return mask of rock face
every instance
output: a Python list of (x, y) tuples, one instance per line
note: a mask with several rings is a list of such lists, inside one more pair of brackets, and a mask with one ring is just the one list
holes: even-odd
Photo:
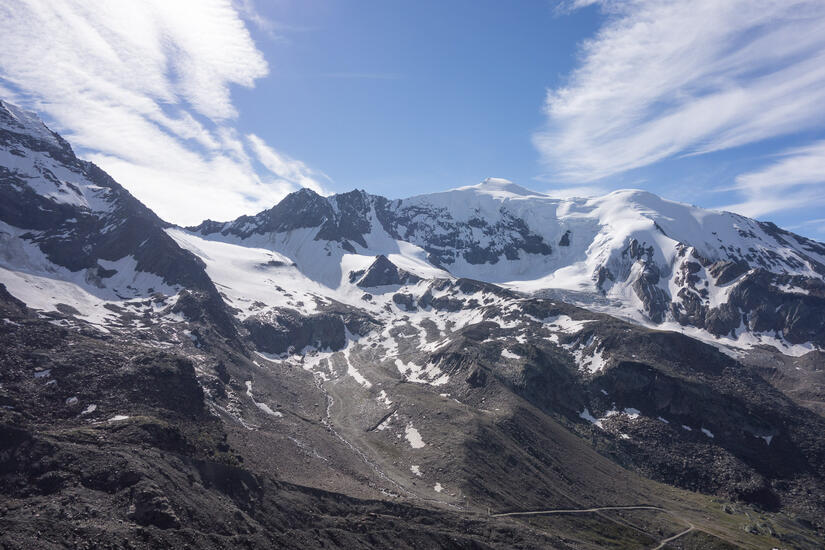
[[(44, 281), (58, 279), (72, 283), (52, 288), (48, 300), (55, 311), (73, 314), (81, 318), (95, 317), (104, 306), (99, 300), (119, 301), (133, 299), (128, 310), (116, 304), (107, 304), (107, 315), (119, 316), (126, 324), (147, 313), (140, 300), (153, 299), (153, 315), (166, 306), (216, 328), (239, 347), (234, 321), (199, 258), (179, 246), (165, 231), (169, 226), (93, 163), (78, 159), (69, 144), (32, 115), (4, 102), (0, 102), (0, 279), (18, 293), (27, 293), (26, 287), (40, 288)], [(187, 294), (174, 304), (183, 288)]]
[(260, 351), (277, 354), (298, 350), (310, 346), (314, 346), (318, 348), (326, 348), (336, 351), (341, 349), (346, 345), (345, 326), (340, 317), (330, 314), (323, 314), (304, 316), (295, 311), (286, 310), (273, 312), (266, 317), (250, 317), (244, 321), (244, 326), (249, 332), (252, 340)]
[(364, 335), (377, 325), (375, 320), (360, 312), (349, 310), (323, 312), (311, 315), (304, 315), (297, 311), (288, 309), (271, 309), (265, 314), (254, 315), (244, 320), (243, 325), (249, 333), (249, 337), (259, 350), (272, 354), (293, 353), (309, 346), (319, 349), (328, 349), (334, 351), (342, 350), (347, 345), (347, 332), (356, 335)]
[(372, 265), (363, 272), (352, 272), (349, 279), (356, 281), (356, 285), (362, 288), (370, 288), (374, 287), (413, 284), (419, 282), (421, 278), (411, 273), (400, 269), (383, 255), (378, 255)]
[(163, 231), (167, 225), (94, 164), (77, 159), (69, 144), (35, 118), (4, 102), (0, 103), (0, 221), (18, 230), (24, 241), (36, 246), (53, 263), (74, 272), (84, 270), (89, 278), (102, 282), (116, 274), (99, 261), (116, 261), (129, 256), (135, 261), (135, 270), (158, 275), (169, 285), (180, 285), (203, 290), (213, 288), (200, 263), (192, 254), (179, 248)]

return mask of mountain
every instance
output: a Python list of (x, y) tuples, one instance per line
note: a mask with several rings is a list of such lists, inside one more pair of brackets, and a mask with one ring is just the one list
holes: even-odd
[[(260, 214), (183, 229), (162, 221), (95, 165), (78, 159), (67, 143), (33, 115), (5, 102), (0, 107), (0, 543), (10, 548), (104, 545), (114, 547), (604, 548), (654, 547), (672, 537), (671, 547), (820, 548), (825, 537), (825, 415), (822, 287), (824, 246), (762, 222), (674, 203), (640, 191), (620, 191), (600, 198), (556, 200), (502, 180), (394, 201), (360, 191), (326, 197), (302, 189)], [(575, 514), (498, 516), (496, 513), (575, 510)]]
[[(554, 199), (499, 179), (489, 179), (476, 186), (393, 201), (359, 191), (323, 198), (307, 188), (291, 195), (269, 210), (226, 223), (206, 222), (189, 230), (208, 239), (272, 249), (301, 264), (303, 273), (329, 287), (338, 288), (341, 283), (338, 266), (350, 256), (387, 255), (401, 264), (420, 267), (423, 276), (440, 269), (451, 275), (490, 282), (527, 293), (541, 292), (651, 326), (679, 330), (741, 348), (765, 343), (796, 355), (825, 346), (825, 318), (820, 314), (825, 306), (825, 245), (761, 222), (730, 213), (709, 211), (663, 199), (644, 191), (625, 190), (590, 199)], [(312, 252), (307, 252), (306, 239), (312, 239)], [(332, 258), (313, 262), (311, 255)]]
[[(49, 129), (35, 116), (3, 101), (0, 106), (0, 267), (3, 272), (3, 282), (9, 291), (40, 309), (69, 312), (79, 320), (104, 325), (149, 327), (159, 315), (206, 303), (217, 316), (216, 322), (225, 331), (231, 331), (231, 320), (215, 305), (221, 299), (197, 257), (179, 247), (164, 231), (169, 226), (93, 163), (79, 160), (68, 143)], [(146, 302), (151, 297), (151, 308)]]

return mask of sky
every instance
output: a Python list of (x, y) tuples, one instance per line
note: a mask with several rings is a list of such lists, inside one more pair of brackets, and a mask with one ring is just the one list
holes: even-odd
[(474, 184), (489, 176), (507, 178), (523, 186), (560, 197), (599, 194), (621, 188), (643, 188), (670, 199), (768, 220), (805, 235), (825, 241), (825, 3), (820, 0), (583, 0), (502, 2), (495, 0), (219, 0), (0, 0), (0, 97), (34, 111), (72, 143), (79, 155), (101, 166), (164, 219), (187, 226), (209, 218), (225, 220), (267, 209), (288, 193), (305, 186), (324, 194), (360, 189), (394, 198)]

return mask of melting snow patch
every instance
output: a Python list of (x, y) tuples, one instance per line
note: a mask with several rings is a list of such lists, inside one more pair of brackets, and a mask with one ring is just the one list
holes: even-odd
[(606, 365), (606, 360), (601, 350), (595, 350), (592, 356), (589, 361), (585, 361), (584, 365), (591, 374), (594, 374), (603, 370)]
[(620, 414), (626, 415), (629, 419), (634, 420), (640, 417), (641, 414), (639, 410), (631, 407), (626, 408), (621, 411), (616, 410), (615, 407), (611, 410), (606, 412), (601, 418), (597, 418), (592, 415), (586, 407), (579, 415), (582, 419), (586, 420), (598, 427), (603, 429), (603, 421), (613, 416)]
[(66, 399), (65, 404), (68, 406), (72, 406), (77, 404), (78, 402), (78, 398), (76, 397), (71, 397)]
[(405, 429), (405, 435), (407, 440), (413, 449), (422, 448), (426, 445), (425, 444), (418, 430), (413, 427), (412, 424), (408, 424)]
[(370, 388), (372, 385), (359, 371), (354, 368), (348, 357), (345, 358), (347, 365), (347, 374), (356, 380), (355, 381), (366, 388)]
[(559, 315), (545, 318), (541, 322), (548, 324), (552, 329), (569, 334), (575, 334), (581, 331), (586, 323), (590, 322), (590, 320), (579, 321), (575, 321), (566, 315)]
[(658, 419), (658, 420), (666, 424), (669, 424), (669, 421), (666, 419), (660, 416), (656, 418)]
[(244, 381), (247, 389), (246, 393), (250, 398), (255, 406), (267, 414), (277, 417), (282, 417), (283, 415), (281, 412), (272, 410), (267, 404), (261, 402), (257, 402), (254, 398), (252, 394), (252, 381)]
[(583, 419), (601, 428), (602, 426), (601, 421), (593, 416), (586, 407), (578, 415)]
[(638, 409), (632, 408), (625, 408), (623, 411), (629, 418), (634, 419), (638, 418), (640, 416), (640, 412)]
[(686, 425), (682, 425), (682, 428), (687, 431), (692, 431), (692, 428)]
[(714, 438), (714, 434), (709, 430), (703, 427), (702, 426), (701, 430), (703, 434), (710, 438)]
[(274, 411), (267, 405), (263, 403), (261, 403), (255, 402), (256, 406), (263, 411), (268, 414), (277, 417), (282, 417), (283, 415), (282, 413), (278, 411)]
[(429, 363), (423, 367), (411, 362), (406, 364), (400, 359), (395, 359), (395, 363), (399, 373), (406, 376), (409, 381), (414, 382), (428, 384), (435, 386), (444, 385), (449, 381), (449, 376), (443, 373), (435, 363)]
[[(594, 348), (594, 339), (592, 335), (587, 341), (562, 344), (562, 347), (573, 355), (575, 362), (579, 367), (588, 371), (589, 373), (594, 374), (603, 370), (607, 363), (607, 358), (603, 355), (603, 351), (597, 348), (600, 344), (597, 341)], [(558, 339), (550, 339), (558, 344)], [(587, 348), (593, 349), (588, 354)]]
[(519, 359), (520, 357), (519, 355), (514, 353), (509, 350), (505, 349), (502, 349), (501, 356), (505, 358), (512, 359)]
[(79, 414), (84, 415), (90, 414), (92, 413), (97, 409), (97, 405), (96, 404), (92, 404), (88, 406)]
[(418, 465), (411, 465), (410, 468), (411, 472), (417, 476), (421, 478), (422, 474)]
[(758, 436), (765, 440), (765, 441), (767, 445), (770, 445), (773, 437), (775, 436), (771, 435), (768, 435), (766, 436)]
[(114, 422), (123, 421), (129, 419), (129, 416), (125, 415), (116, 415), (109, 419), (109, 422)]
[(382, 403), (387, 406), (393, 405), (392, 404), (392, 402), (387, 395), (385, 390), (382, 389), (379, 393), (377, 400)]
[(34, 373), (34, 377), (36, 378), (40, 378), (49, 377), (51, 374), (51, 369), (45, 369), (47, 370), (38, 371)]
[(441, 484), (440, 483), (436, 483), (434, 487), (434, 491), (440, 493), (443, 491), (443, 488)]
[(382, 422), (375, 428), (376, 430), (381, 431), (385, 430), (389, 428), (389, 424), (391, 423), (393, 419), (397, 417), (397, 412), (395, 412), (387, 418)]
[(189, 330), (183, 330), (184, 334), (192, 341), (195, 346), (195, 347), (200, 348), (200, 345), (199, 340), (196, 334), (194, 334)]

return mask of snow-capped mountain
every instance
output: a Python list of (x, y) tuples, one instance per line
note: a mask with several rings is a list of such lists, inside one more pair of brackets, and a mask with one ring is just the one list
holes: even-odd
[[(157, 316), (171, 315), (191, 300), (209, 301), (220, 300), (217, 291), (195, 256), (177, 246), (165, 231), (168, 226), (96, 165), (77, 158), (69, 144), (34, 115), (0, 100), (0, 280), (10, 292), (39, 310), (70, 312), (81, 320), (104, 326), (109, 324), (130, 326), (139, 318), (146, 326)], [(177, 304), (184, 289), (186, 300)]]
[[(106, 299), (120, 300), (160, 292), (172, 297), (183, 287), (214, 293), (213, 280), (226, 286), (225, 295), (240, 287), (249, 299), (249, 286), (262, 286), (267, 302), (283, 305), (283, 299), (273, 298), (260, 269), (240, 271), (238, 257), (285, 264), (279, 274), (338, 300), (359, 305), (358, 285), (351, 274), (366, 269), (379, 254), (406, 272), (422, 278), (461, 277), (489, 282), (526, 293), (540, 293), (653, 326), (672, 329), (742, 347), (763, 342), (797, 355), (825, 345), (825, 245), (761, 222), (726, 212), (709, 211), (662, 199), (645, 191), (624, 190), (593, 198), (554, 199), (504, 180), (490, 178), (477, 185), (395, 201), (358, 191), (323, 197), (307, 189), (292, 194), (269, 210), (223, 223), (208, 221), (185, 232), (167, 225), (93, 164), (78, 160), (69, 145), (34, 116), (4, 102), (0, 109), (0, 186), (4, 265), (16, 268), (5, 284), (23, 294), (41, 273), (64, 269), (61, 277), (85, 289), (82, 293), (62, 292), (61, 303), (89, 314)], [(208, 258), (197, 252), (205, 247), (218, 247)], [(204, 274), (203, 263), (209, 266), (211, 279)], [(192, 244), (199, 237), (210, 243)]]
[[(550, 529), (490, 515), (489, 511), (571, 509), (650, 503), (668, 512), (622, 534), (626, 547), (648, 546), (688, 518), (705, 537), (696, 543), (709, 549), (739, 542), (816, 548), (825, 532), (825, 380), (822, 375), (825, 311), (825, 246), (755, 220), (674, 203), (640, 191), (620, 191), (598, 198), (557, 200), (502, 180), (397, 201), (359, 191), (324, 197), (305, 189), (254, 216), (184, 228), (165, 223), (97, 167), (76, 157), (69, 145), (30, 113), (0, 102), (0, 493), (13, 504), (0, 506), (0, 546), (36, 532), (67, 541), (92, 524), (96, 538), (113, 546), (299, 548), (318, 546), (511, 548), (516, 537), (523, 548), (600, 548), (606, 538), (581, 539), (582, 523), (561, 518)], [(627, 527), (594, 515), (594, 534)], [(721, 510), (719, 497), (736, 503)]]
[(743, 346), (765, 342), (798, 354), (825, 345), (825, 256), (825, 245), (761, 222), (731, 213), (710, 211), (660, 198), (646, 191), (622, 190), (597, 198), (557, 200), (500, 179), (488, 179), (478, 185), (393, 201), (358, 191), (323, 198), (307, 188), (291, 195), (270, 210), (225, 223), (208, 221), (188, 231), (209, 240), (274, 251), (312, 280), (335, 292), (347, 287), (349, 274), (377, 255), (387, 256), (394, 264), (422, 277), (451, 276), (483, 280), (528, 293), (542, 292), (643, 323), (705, 335)]

